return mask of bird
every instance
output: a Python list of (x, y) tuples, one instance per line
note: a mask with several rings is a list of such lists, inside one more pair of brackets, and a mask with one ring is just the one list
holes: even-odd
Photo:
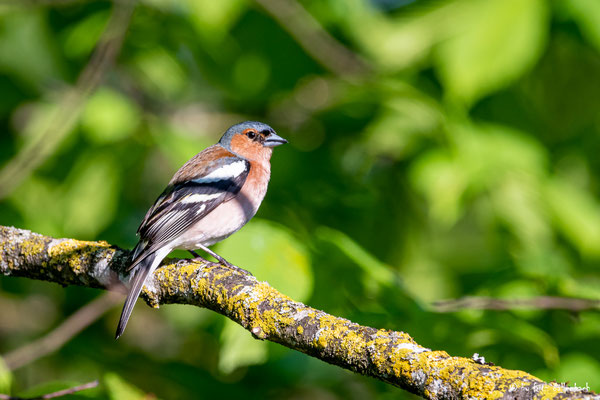
[(254, 121), (246, 121), (232, 126), (225, 132), (217, 143), (205, 149), (186, 162), (174, 175), (165, 189), (145, 215), (138, 229), (139, 241), (131, 253), (130, 264), (127, 270), (130, 274), (130, 288), (124, 304), (116, 332), (116, 340), (122, 335), (146, 280), (157, 268), (165, 257), (174, 249), (188, 250), (197, 260), (211, 263), (198, 255), (195, 250), (201, 249), (227, 267), (237, 268), (207, 247), (223, 240), (239, 230), (255, 215), (266, 193), (271, 171), (270, 158), (275, 147), (289, 142), (280, 136), (267, 124)]

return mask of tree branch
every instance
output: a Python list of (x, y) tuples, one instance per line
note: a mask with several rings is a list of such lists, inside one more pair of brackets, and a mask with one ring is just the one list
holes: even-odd
[(91, 382), (73, 387), (61, 390), (43, 395), (30, 398), (15, 397), (7, 395), (0, 394), (0, 400), (40, 400), (51, 399), (60, 397), (72, 394), (88, 389), (94, 388), (98, 386), (98, 380), (96, 380)]
[[(348, 320), (330, 315), (295, 301), (277, 291), (264, 282), (225, 267), (186, 261), (167, 260), (165, 264), (155, 272), (152, 280), (145, 286), (143, 297), (153, 307), (171, 303), (190, 304), (211, 309), (238, 323), (259, 339), (272, 341), (352, 371), (378, 379), (429, 399), (496, 398), (535, 399), (547, 398), (576, 399), (600, 399), (600, 396), (581, 388), (567, 387), (557, 383), (546, 383), (531, 375), (521, 371), (509, 370), (486, 364), (478, 356), (474, 359), (452, 357), (443, 351), (433, 351), (417, 344), (407, 333), (361, 326)], [(125, 281), (123, 274), (129, 252), (104, 242), (92, 242), (69, 239), (57, 239), (10, 227), (0, 227), (0, 274), (45, 280), (65, 285), (78, 285), (99, 288), (112, 287), (116, 281)]]
[(467, 297), (456, 299), (438, 301), (433, 304), (433, 309), (438, 312), (446, 313), (459, 311), (467, 309), (482, 310), (513, 310), (517, 309), (534, 310), (540, 310), (544, 309), (551, 310), (567, 310), (573, 312), (577, 312), (589, 310), (596, 310), (600, 309), (600, 300), (592, 299), (549, 296), (541, 296), (529, 298), (505, 299), (482, 296), (483, 297)]
[(15, 370), (55, 351), (99, 318), (120, 301), (119, 296), (114, 292), (108, 292), (101, 296), (97, 297), (88, 304), (82, 307), (73, 314), (64, 320), (60, 325), (44, 336), (22, 347), (9, 352), (3, 355), (4, 362), (10, 370)]

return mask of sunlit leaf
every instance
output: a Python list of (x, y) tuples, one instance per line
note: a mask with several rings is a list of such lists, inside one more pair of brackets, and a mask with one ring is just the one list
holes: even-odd
[(11, 394), (11, 387), (13, 379), (12, 374), (10, 370), (7, 366), (2, 358), (0, 356), (0, 394)]
[(600, 2), (593, 0), (564, 0), (559, 3), (560, 7), (565, 8), (573, 19), (578, 23), (582, 32), (595, 47), (600, 50)]
[(63, 207), (61, 189), (55, 182), (49, 179), (33, 176), (28, 179), (15, 190), (9, 198), (11, 203), (20, 214), (28, 228), (40, 232), (44, 232), (49, 235), (63, 235)]
[(593, 299), (600, 299), (600, 276), (593, 274), (590, 274), (579, 277), (580, 276), (569, 276), (559, 282), (560, 286), (561, 294), (565, 296), (574, 297)]
[(231, 27), (237, 20), (242, 12), (247, 6), (246, 0), (223, 0), (219, 1), (203, 0), (187, 0), (186, 2), (191, 11), (190, 17), (196, 29), (202, 36), (206, 40), (218, 43), (229, 31)]
[(452, 144), (446, 148), (436, 148), (426, 153), (413, 163), (411, 178), (414, 187), (424, 194), (430, 202), (433, 216), (446, 224), (453, 224), (462, 212), (462, 199), (465, 194), (477, 195), (490, 191), (499, 200), (495, 202), (498, 211), (510, 222), (523, 222), (523, 218), (527, 218), (536, 224), (536, 232), (544, 232), (544, 221), (539, 209), (540, 193), (536, 193), (536, 185), (541, 186), (542, 179), (547, 161), (546, 154), (541, 146), (523, 133), (497, 125), (453, 124), (448, 127)]
[(250, 271), (260, 280), (265, 280), (272, 286), (281, 292), (299, 301), (306, 300), (311, 293), (313, 285), (313, 276), (307, 251), (304, 245), (290, 233), (287, 229), (280, 225), (255, 218), (244, 228), (221, 243), (218, 249), (219, 254), (234, 264)]
[(588, 354), (577, 352), (573, 352), (561, 357), (561, 363), (552, 374), (552, 378), (559, 382), (569, 382), (571, 386), (586, 387), (596, 391), (600, 384), (600, 364), (598, 360)]
[(506, 316), (498, 319), (501, 329), (507, 332), (513, 339), (521, 342), (522, 346), (526, 347), (530, 350), (540, 355), (548, 366), (555, 367), (559, 364), (559, 355), (557, 345), (554, 339), (545, 331), (534, 324), (518, 318), (510, 316)]
[(404, 93), (391, 98), (384, 103), (380, 114), (365, 130), (365, 142), (363, 146), (375, 154), (388, 156), (398, 159), (406, 158), (416, 151), (425, 138), (430, 137), (439, 128), (441, 116), (440, 112), (432, 102), (409, 93)]
[(270, 73), (270, 67), (266, 58), (253, 54), (247, 54), (238, 58), (233, 70), (233, 78), (243, 95), (244, 94), (253, 94), (259, 92), (265, 86), (268, 81)]
[(468, 105), (493, 91), (501, 88), (512, 82), (533, 66), (540, 55), (546, 40), (548, 25), (548, 6), (545, 0), (461, 0), (464, 7), (462, 18), (453, 21), (460, 21), (459, 30), (455, 36), (441, 43), (436, 53), (437, 67), (450, 98)]
[(251, 334), (240, 326), (230, 320), (226, 320), (225, 325), (221, 334), (221, 350), (219, 354), (219, 369), (224, 373), (228, 374), (241, 367), (263, 363), (267, 361), (267, 343), (253, 338)]
[(415, 300), (425, 303), (429, 303), (443, 299), (452, 298), (456, 296), (455, 290), (458, 285), (454, 276), (444, 263), (437, 260), (432, 256), (430, 244), (425, 238), (414, 236), (405, 246), (403, 262), (400, 271), (400, 275), (403, 281), (406, 290)]
[(462, 213), (462, 204), (461, 199), (469, 183), (467, 171), (461, 168), (459, 164), (453, 162), (451, 156), (445, 152), (440, 150), (434, 150), (419, 158), (413, 165), (411, 173), (411, 181), (414, 187), (425, 195), (431, 207), (432, 216), (438, 220), (447, 224), (453, 224)]
[(137, 55), (134, 61), (133, 66), (136, 72), (135, 77), (148, 92), (157, 96), (168, 98), (173, 98), (181, 93), (187, 87), (186, 83), (187, 77), (185, 72), (175, 57), (171, 53), (160, 47), (155, 48), (141, 52)]
[[(240, 231), (223, 242), (217, 251), (229, 261), (250, 271), (260, 280), (265, 280), (272, 286), (281, 292), (299, 301), (306, 300), (312, 291), (313, 281), (312, 272), (307, 252), (304, 246), (282, 226), (262, 220), (253, 219), (251, 223)], [(229, 373), (241, 366), (245, 366), (265, 362), (267, 355), (266, 344), (255, 339), (247, 331), (228, 320), (221, 335), (223, 344), (220, 351), (219, 368), (224, 372)]]
[(69, 28), (65, 35), (66, 36), (64, 48), (67, 56), (74, 58), (89, 56), (96, 45), (102, 33), (106, 27), (109, 15), (109, 11), (99, 11), (82, 20), (77, 22), (74, 26)]
[(99, 154), (95, 155), (83, 154), (65, 183), (64, 192), (64, 230), (75, 237), (92, 238), (110, 223), (115, 212), (118, 193), (117, 189), (120, 181), (116, 160), (108, 154)]
[[(219, 253), (231, 262), (251, 271), (258, 279), (267, 281), (276, 289), (298, 301), (306, 300), (312, 291), (313, 279), (307, 252), (303, 245), (283, 227), (266, 221), (254, 219), (251, 223), (240, 231), (223, 242), (219, 247)], [(255, 339), (246, 330), (228, 320), (221, 335), (223, 343), (220, 354), (219, 367), (223, 372), (229, 373), (241, 366), (256, 364), (264, 362), (267, 356), (266, 344)]]
[[(458, 25), (453, 22), (462, 17), (462, 6), (459, 1), (427, 3), (423, 8), (413, 7), (410, 13), (401, 14), (395, 18), (391, 18), (375, 8), (371, 2), (366, 0), (352, 0), (354, 1), (336, 2), (337, 6), (343, 9), (344, 18), (339, 22), (345, 27), (347, 33), (374, 62), (384, 70), (397, 70), (417, 66), (425, 62), (436, 44), (454, 35)], [(356, 29), (358, 25), (362, 29)]]
[(560, 178), (554, 178), (548, 184), (546, 188), (546, 197), (551, 211), (557, 225), (560, 230), (584, 255), (596, 258), (600, 256), (600, 205), (588, 192), (581, 189)]
[(140, 117), (137, 107), (126, 97), (117, 92), (107, 88), (100, 88), (89, 100), (81, 116), (81, 124), (85, 134), (88, 138), (97, 143), (109, 143), (121, 140), (132, 134), (138, 125)]
[(51, 80), (61, 79), (63, 75), (63, 70), (45, 23), (41, 10), (37, 9), (0, 15), (1, 28), (0, 33), (0, 70), (16, 77), (30, 87), (40, 89)]
[[(104, 375), (103, 383), (108, 394), (109, 399), (114, 400), (140, 400), (147, 399), (148, 395), (138, 388), (123, 379), (122, 377), (115, 373), (110, 372)], [(153, 396), (152, 398), (157, 398)]]
[(383, 263), (363, 248), (351, 238), (342, 232), (328, 227), (320, 226), (316, 232), (318, 238), (332, 243), (345, 253), (356, 265), (360, 267), (367, 276), (369, 280), (374, 280), (378, 285), (388, 286), (393, 285), (397, 280), (391, 268)]

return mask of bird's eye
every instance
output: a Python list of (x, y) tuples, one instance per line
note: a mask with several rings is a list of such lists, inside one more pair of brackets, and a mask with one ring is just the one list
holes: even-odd
[(252, 130), (251, 130), (247, 132), (247, 137), (253, 140), (256, 136), (256, 131)]

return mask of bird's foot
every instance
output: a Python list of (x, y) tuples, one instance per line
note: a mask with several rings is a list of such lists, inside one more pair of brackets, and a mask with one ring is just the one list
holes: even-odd
[(252, 273), (244, 269), (229, 263), (226, 264), (228, 265), (222, 264), (225, 266), (242, 274), (246, 275), (253, 276)]
[(188, 262), (192, 260), (189, 259), (181, 259), (177, 261), (176, 265), (178, 268), (182, 267), (188, 263)]
[(248, 271), (232, 264), (220, 256), (215, 253), (210, 254), (218, 260), (218, 262), (212, 262), (205, 259), (199, 256), (196, 252), (189, 250), (190, 253), (194, 256), (193, 261), (205, 263), (212, 266), (223, 266), (231, 269), (243, 274), (252, 276), (252, 274)]

